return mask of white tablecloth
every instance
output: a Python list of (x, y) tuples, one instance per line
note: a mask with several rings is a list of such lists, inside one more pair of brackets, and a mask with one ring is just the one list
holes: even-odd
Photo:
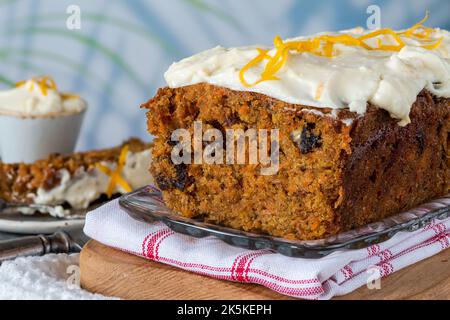
[(55, 299), (72, 300), (87, 299), (91, 300), (108, 299), (112, 299), (98, 294), (93, 294), (79, 287), (79, 254), (74, 254), (70, 255), (64, 254), (51, 254), (40, 257), (18, 258), (14, 260), (5, 262), (0, 267), (0, 299)]

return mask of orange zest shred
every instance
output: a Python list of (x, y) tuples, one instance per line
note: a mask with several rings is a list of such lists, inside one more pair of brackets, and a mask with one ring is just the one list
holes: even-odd
[[(423, 26), (423, 24), (429, 17), (429, 13), (427, 10), (425, 17), (417, 23), (405, 31), (398, 34), (403, 35), (409, 37), (413, 36), (419, 38), (428, 38), (431, 33), (432, 33), (433, 29)], [(419, 30), (419, 34), (415, 31)], [(421, 29), (423, 33), (420, 33)]]
[(244, 76), (245, 72), (265, 59), (267, 54), (268, 50), (259, 49), (257, 49), (259, 53), (254, 59), (253, 59), (249, 62), (241, 69), (239, 74), (240, 78), (240, 81), (247, 87), (251, 87), (255, 85), (261, 81), (250, 84), (246, 81)]
[(324, 84), (325, 83), (321, 82), (320, 83), (316, 89), (315, 95), (314, 99), (316, 100), (320, 100), (321, 97), (324, 89)]
[[(46, 96), (48, 92), (49, 88), (51, 90), (57, 91), (57, 87), (55, 82), (50, 76), (46, 75), (38, 77), (35, 77), (31, 79), (32, 81), (29, 88), (27, 89), (31, 92), (34, 88), (34, 84), (36, 83), (44, 96)], [(20, 87), (26, 84), (28, 80), (23, 80), (18, 82), (14, 85), (17, 87)]]
[(60, 94), (63, 100), (74, 99), (80, 99), (80, 96), (76, 94), (70, 93), (62, 93)]
[(379, 37), (377, 40), (377, 47), (370, 47), (370, 46), (366, 44), (366, 49), (371, 50), (380, 50), (399, 51), (405, 45), (398, 34), (394, 31), (390, 29), (386, 28), (384, 29), (380, 29), (361, 36), (357, 39), (360, 41), (364, 42), (365, 40), (377, 37), (381, 35), (385, 35), (383, 36), (390, 35), (397, 43), (397, 45), (385, 45), (383, 44), (381, 39)]
[(431, 50), (435, 49), (440, 45), (443, 40), (443, 37), (439, 38), (438, 40), (431, 44), (424, 44), (420, 47)]
[[(358, 46), (368, 50), (399, 51), (406, 45), (401, 37), (413, 37), (420, 41), (420, 47), (431, 50), (437, 48), (443, 40), (443, 37), (436, 40), (430, 40), (429, 38), (435, 29), (426, 27), (422, 24), (427, 20), (429, 16), (428, 11), (425, 17), (420, 21), (405, 31), (397, 32), (389, 28), (385, 28), (373, 31), (358, 37), (349, 34), (335, 35), (322, 35), (312, 38), (308, 38), (304, 40), (288, 41), (284, 42), (278, 35), (274, 39), (275, 53), (272, 55), (268, 54), (269, 50), (257, 48), (259, 54), (247, 63), (239, 72), (239, 77), (242, 84), (246, 87), (252, 87), (264, 81), (275, 80), (281, 79), (275, 75), (285, 64), (290, 51), (294, 51), (298, 53), (302, 53), (306, 52), (323, 57), (332, 58), (338, 54), (334, 47), (335, 44), (341, 44), (349, 46)], [(247, 82), (245, 78), (245, 73), (264, 61), (268, 60), (261, 74), (260, 78), (252, 83)], [(380, 36), (388, 37), (395, 41), (395, 44), (384, 44)], [(365, 41), (369, 39), (376, 39), (376, 46), (371, 46)]]
[(126, 162), (126, 157), (129, 150), (129, 146), (125, 145), (122, 149), (120, 153), (116, 169), (112, 170), (106, 166), (100, 163), (97, 164), (96, 167), (111, 178), (106, 191), (106, 195), (110, 198), (112, 197), (115, 188), (117, 184), (127, 193), (132, 191), (132, 189), (128, 183), (121, 175), (121, 173)]

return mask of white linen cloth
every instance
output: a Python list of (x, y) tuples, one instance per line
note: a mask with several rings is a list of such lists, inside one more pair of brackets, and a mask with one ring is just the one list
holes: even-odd
[(23, 257), (2, 263), (0, 267), (0, 300), (73, 300), (85, 300), (112, 299), (101, 295), (91, 293), (79, 287), (79, 254), (48, 254), (48, 255), (37, 257)]
[(247, 283), (256, 283), (282, 294), (305, 299), (329, 299), (334, 296), (346, 294), (368, 283), (377, 288), (377, 281), (373, 278), (384, 277), (405, 267), (436, 254), (450, 246), (450, 218), (443, 220), (436, 220), (424, 228), (414, 232), (400, 232), (387, 241), (362, 249), (336, 252), (319, 259), (292, 258), (266, 250), (253, 251), (231, 246), (214, 237), (196, 238), (176, 233), (160, 222), (150, 224), (133, 219), (120, 207), (117, 200), (114, 200), (88, 214), (84, 230), (86, 234), (99, 242), (126, 252), (193, 272), (214, 278)]

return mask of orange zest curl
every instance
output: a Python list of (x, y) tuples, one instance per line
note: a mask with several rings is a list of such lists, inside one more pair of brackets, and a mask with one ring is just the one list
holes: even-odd
[[(27, 89), (31, 92), (34, 88), (34, 84), (36, 83), (44, 96), (46, 96), (49, 89), (52, 90), (57, 91), (57, 87), (55, 81), (50, 76), (44, 75), (45, 76), (35, 77), (30, 80), (32, 81), (30, 87)], [(20, 87), (26, 84), (28, 80), (23, 80), (16, 83), (16, 87)]]
[(256, 82), (252, 84), (251, 84), (246, 81), (244, 76), (245, 72), (257, 64), (263, 61), (266, 57), (268, 50), (259, 49), (257, 49), (259, 53), (254, 59), (253, 59), (249, 62), (241, 69), (239, 74), (240, 80), (246, 87), (251, 87), (257, 84), (263, 80), (261, 80)]
[(425, 44), (421, 45), (421, 47), (426, 49), (431, 50), (435, 49), (440, 45), (443, 40), (443, 37), (440, 38), (436, 41), (433, 43), (429, 44)]
[(64, 100), (73, 99), (80, 99), (80, 96), (76, 94), (70, 93), (62, 93), (60, 94), (62, 99)]
[[(398, 34), (394, 31), (390, 29), (386, 28), (382, 29), (380, 29), (361, 36), (357, 39), (366, 46), (363, 47), (369, 50), (377, 50), (398, 51), (402, 49), (400, 48), (403, 48), (405, 44)], [(374, 38), (379, 36), (381, 35), (385, 35), (383, 36), (390, 35), (397, 43), (397, 45), (384, 45), (381, 40), (382, 39), (377, 38), (377, 47), (371, 47), (367, 45), (364, 41), (368, 39)]]
[(427, 10), (425, 17), (420, 21), (408, 29), (398, 34), (403, 35), (407, 37), (414, 37), (422, 39), (426, 39), (430, 36), (434, 29), (423, 26), (425, 25), (422, 24), (427, 20), (429, 16), (429, 12)]
[(125, 145), (122, 149), (119, 157), (116, 169), (112, 170), (106, 166), (100, 163), (97, 164), (96, 167), (111, 178), (106, 191), (106, 195), (111, 199), (115, 188), (118, 183), (122, 188), (127, 193), (132, 191), (132, 189), (128, 183), (121, 175), (121, 173), (125, 164), (127, 155), (129, 150), (129, 146)]
[[(323, 57), (332, 58), (338, 54), (334, 47), (335, 43), (350, 46), (356, 46), (361, 47), (367, 50), (399, 51), (406, 45), (401, 37), (414, 38), (420, 42), (422, 48), (431, 50), (438, 48), (444, 38), (442, 37), (432, 42), (429, 38), (435, 29), (426, 27), (422, 24), (429, 18), (428, 11), (425, 17), (420, 21), (405, 31), (397, 32), (389, 28), (385, 28), (373, 31), (358, 37), (349, 34), (335, 35), (321, 35), (316, 37), (303, 40), (284, 42), (278, 35), (273, 39), (275, 51), (273, 55), (268, 54), (269, 50), (257, 48), (259, 54), (247, 63), (239, 72), (239, 77), (242, 84), (246, 87), (252, 87), (264, 81), (275, 80), (281, 79), (275, 75), (285, 64), (289, 53), (292, 51), (299, 53), (309, 53)], [(267, 59), (267, 62), (259, 79), (250, 84), (245, 78), (245, 73)], [(380, 36), (389, 37), (396, 43), (384, 44)], [(370, 39), (376, 39), (376, 46), (370, 46), (366, 41)]]

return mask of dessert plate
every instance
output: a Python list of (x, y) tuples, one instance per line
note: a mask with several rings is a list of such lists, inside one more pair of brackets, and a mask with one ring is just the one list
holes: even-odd
[[(5, 232), (19, 234), (48, 234), (53, 233), (59, 230), (69, 231), (73, 229), (82, 228), (85, 222), (85, 217), (88, 212), (97, 208), (111, 199), (100, 198), (85, 209), (64, 209), (64, 216), (54, 216), (61, 210), (61, 206), (56, 206), (36, 204), (18, 204), (8, 203), (0, 199), (0, 232)], [(43, 213), (26, 214), (23, 212), (32, 212), (34, 211), (43, 212)], [(52, 211), (56, 213), (53, 215), (47, 214)], [(119, 195), (113, 195), (114, 199)]]
[(119, 200), (120, 205), (124, 208), (131, 217), (149, 223), (160, 221), (164, 223), (174, 231), (196, 237), (214, 236), (231, 245), (253, 250), (258, 249), (271, 249), (281, 254), (292, 257), (313, 258), (319, 258), (327, 255), (335, 251), (347, 250), (364, 248), (387, 240), (400, 231), (409, 232), (415, 231), (423, 227), (435, 219), (444, 219), (450, 216), (450, 194), (422, 205), (418, 207), (374, 223), (324, 239), (301, 241), (296, 241), (259, 234), (242, 231), (222, 226), (206, 223), (199, 219), (186, 218), (176, 214), (166, 207), (158, 189), (150, 185), (123, 196)]
[(9, 214), (0, 214), (0, 232), (5, 232), (19, 234), (48, 234), (53, 233), (59, 230), (65, 230), (65, 231), (82, 227), (85, 221), (84, 217), (77, 217), (57, 218), (49, 216), (43, 216), (25, 215), (18, 213), (13, 213)]
[(57, 212), (60, 206), (54, 207), (54, 206), (34, 204), (16, 204), (8, 203), (0, 199), (0, 232), (5, 232), (19, 234), (48, 234), (53, 233), (59, 230), (65, 230), (67, 231), (76, 228), (81, 228), (84, 224), (86, 212), (94, 209), (104, 202), (100, 202), (93, 204), (88, 209), (61, 209), (65, 210), (67, 215), (63, 217), (57, 217), (47, 214), (38, 213), (30, 214), (24, 214), (23, 212), (31, 212), (35, 211), (46, 212)]

